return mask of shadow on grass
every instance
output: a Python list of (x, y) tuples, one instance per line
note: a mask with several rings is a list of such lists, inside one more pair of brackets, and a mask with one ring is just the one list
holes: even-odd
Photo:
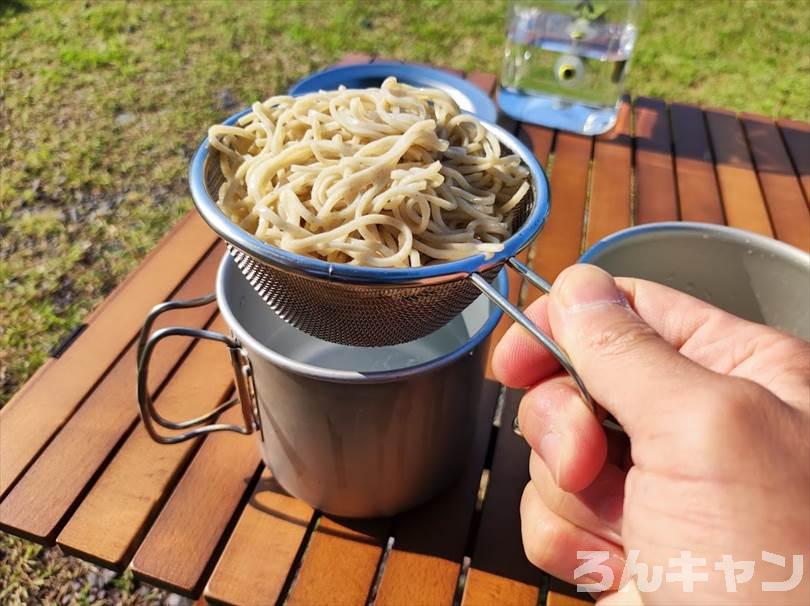
[(0, 0), (0, 22), (3, 20), (24, 12), (30, 11), (31, 9), (28, 3), (22, 0)]

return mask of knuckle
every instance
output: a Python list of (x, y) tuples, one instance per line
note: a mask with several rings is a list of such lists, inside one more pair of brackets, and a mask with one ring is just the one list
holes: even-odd
[(544, 568), (554, 561), (555, 554), (559, 553), (561, 542), (560, 531), (553, 523), (553, 517), (533, 510), (528, 510), (523, 516), (522, 522), (523, 532), (523, 544), (525, 555), (530, 562), (539, 568)]
[(548, 526), (541, 521), (535, 520), (523, 522), (534, 525), (534, 531), (524, 535), (524, 551), (527, 558), (532, 564), (539, 568), (546, 568), (555, 552), (551, 544), (553, 541), (551, 537), (554, 531), (546, 531), (545, 526)]
[(648, 325), (633, 318), (629, 317), (615, 320), (608, 325), (597, 327), (590, 326), (580, 331), (580, 338), (587, 348), (597, 353), (601, 356), (612, 357), (622, 357), (632, 352), (645, 343), (660, 338), (658, 334)]
[(536, 452), (532, 451), (530, 455), (530, 473), (531, 483), (542, 501), (550, 511), (558, 513), (565, 510), (567, 502), (568, 494), (558, 488), (546, 464)]
[(747, 457), (753, 435), (762, 430), (764, 424), (768, 424), (767, 413), (772, 407), (761, 405), (769, 396), (764, 388), (744, 379), (725, 377), (704, 387), (706, 392), (697, 394), (701, 405), (692, 408), (688, 418), (690, 431), (685, 433), (689, 453), (699, 452), (701, 456), (697, 459), (710, 470), (719, 473), (728, 466), (737, 466), (742, 458)]
[(745, 422), (749, 417), (752, 405), (762, 398), (761, 389), (754, 384), (744, 380), (733, 378), (725, 377), (708, 387), (712, 390), (703, 398), (705, 405), (699, 407), (699, 420), (703, 426), (712, 431), (733, 428), (738, 428), (740, 423)]

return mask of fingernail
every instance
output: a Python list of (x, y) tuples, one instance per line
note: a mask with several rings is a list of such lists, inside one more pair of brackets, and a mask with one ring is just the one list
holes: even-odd
[(561, 437), (557, 432), (551, 431), (542, 436), (539, 446), (539, 454), (554, 476), (555, 482), (559, 485), (561, 458), (560, 454), (561, 444)]
[(600, 268), (589, 265), (579, 265), (568, 270), (559, 286), (559, 300), (568, 311), (578, 311), (582, 309), (609, 304), (628, 306), (626, 298), (618, 288), (612, 276)]

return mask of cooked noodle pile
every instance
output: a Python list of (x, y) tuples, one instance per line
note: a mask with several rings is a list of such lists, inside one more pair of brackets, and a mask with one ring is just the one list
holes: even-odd
[(511, 234), (511, 213), (529, 191), (528, 171), (516, 155), (501, 156), (501, 144), (475, 117), (461, 113), (453, 100), (442, 91), (410, 87), (388, 77), (379, 89), (325, 91), (299, 97), (277, 96), (253, 105), (252, 112), (241, 118), (236, 126), (214, 125), (209, 130), (209, 143), (220, 152), (219, 161), (224, 181), (218, 194), (218, 205), (229, 218), (261, 240), (285, 250), (333, 262), (382, 267), (417, 267), (435, 260), (447, 261), (502, 250), (501, 242)]

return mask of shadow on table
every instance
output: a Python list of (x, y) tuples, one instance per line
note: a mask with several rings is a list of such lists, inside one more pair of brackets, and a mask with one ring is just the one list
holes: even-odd
[[(796, 172), (790, 156), (810, 144), (810, 131), (784, 124), (777, 127), (769, 118), (745, 114), (737, 116), (734, 112), (682, 103), (664, 104), (661, 100), (641, 98), (636, 100), (635, 107), (637, 114), (635, 140), (636, 148), (672, 153), (676, 160), (698, 161), (713, 166), (729, 166), (747, 169), (752, 167), (759, 173), (773, 173), (796, 177)], [(639, 113), (644, 115), (639, 121)]]
[[(471, 465), (459, 475), (458, 480), (430, 502), (389, 519), (349, 519), (323, 514), (314, 531), (365, 544), (385, 545), (390, 533), (394, 538), (393, 550), (425, 555), (461, 565), (465, 556), (470, 556), (472, 568), (538, 587), (544, 582), (544, 574), (529, 563), (524, 554), (521, 541), (519, 507), (522, 491), (528, 480), (528, 445), (508, 428), (493, 432), (491, 424), (499, 385), (487, 380), (484, 390), (492, 395), (479, 398), (477, 413), (480, 425), (477, 429), (476, 451), (470, 457)], [(268, 490), (290, 497), (275, 479), (264, 476), (248, 504), (263, 512), (301, 527), (308, 527), (310, 519), (263, 506), (255, 495)], [(503, 415), (504, 423), (510, 427), (520, 398), (520, 392), (511, 392), (506, 400)], [(486, 498), (482, 506), (476, 504), (482, 477), (482, 462), (487, 464)], [(325, 519), (335, 522), (326, 525), (322, 523)]]
[(276, 518), (299, 526), (306, 527), (310, 524), (311, 516), (306, 517), (291, 515), (288, 513), (275, 508), (270, 508), (263, 504), (258, 496), (266, 492), (273, 492), (286, 497), (293, 499), (291, 495), (284, 490), (274, 477), (263, 475), (260, 479), (248, 503), (249, 507), (272, 516)]

